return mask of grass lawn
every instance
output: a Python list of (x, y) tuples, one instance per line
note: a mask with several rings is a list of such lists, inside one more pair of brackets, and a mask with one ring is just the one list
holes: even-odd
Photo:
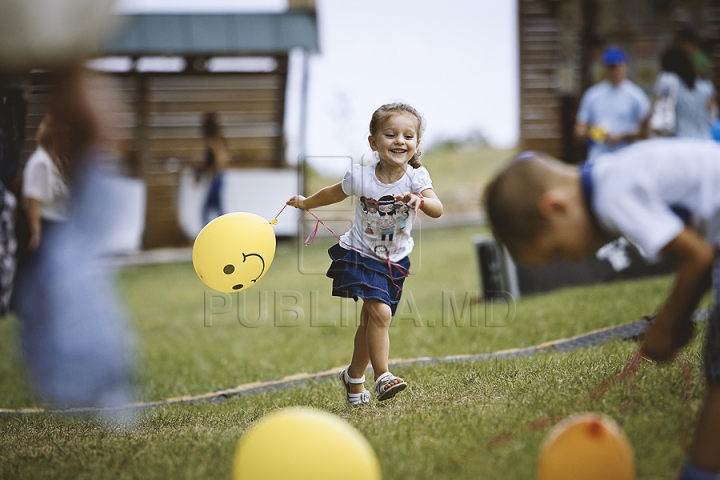
[[(590, 403), (582, 401), (589, 390), (621, 371), (637, 345), (620, 341), (567, 354), (543, 354), (528, 358), (428, 365), (402, 365), (393, 370), (407, 380), (410, 388), (392, 401), (357, 409), (347, 407), (338, 381), (318, 382), (210, 403), (154, 408), (139, 413), (136, 427), (128, 431), (104, 427), (95, 419), (83, 416), (57, 417), (46, 415), (0, 417), (0, 478), (87, 478), (230, 478), (234, 447), (245, 431), (267, 413), (286, 407), (307, 404), (347, 419), (368, 438), (380, 461), (384, 479), (533, 479), (540, 444), (549, 430), (527, 431), (522, 424), (546, 414), (558, 418), (580, 411), (600, 411), (616, 419), (625, 430), (636, 452), (639, 479), (673, 479), (683, 457), (678, 437), (689, 430), (681, 425), (682, 409), (691, 419), (696, 415), (701, 395), (699, 340), (686, 353), (693, 366), (693, 389), (688, 406), (679, 400), (684, 384), (679, 367), (643, 365), (636, 377), (637, 390), (621, 384)], [(289, 240), (280, 241), (274, 262), (260, 283), (241, 295), (223, 296), (205, 288), (189, 263), (128, 267), (121, 272), (119, 285), (135, 330), (139, 400), (152, 400), (208, 392), (245, 383), (347, 365), (360, 308), (354, 302), (331, 297), (326, 276), (328, 237), (319, 237), (310, 248)], [(479, 277), (472, 236), (483, 231), (477, 227), (422, 229), (433, 221), (425, 218), (413, 230), (416, 246), (411, 258), (413, 272), (405, 284), (403, 299), (390, 331), (392, 358), (436, 357), (528, 346), (634, 320), (657, 309), (671, 284), (668, 277), (561, 290), (546, 295), (521, 298), (512, 306), (478, 304)], [(480, 186), (514, 151), (430, 152), (422, 158), (449, 213), (477, 213)], [(17, 322), (11, 318), (0, 321), (0, 408), (43, 406), (25, 379), (18, 345)], [(306, 186), (308, 194), (337, 180), (309, 175)], [(344, 218), (351, 209), (342, 207), (335, 212), (319, 210), (320, 218)], [(491, 447), (491, 440), (506, 431), (514, 432), (510, 441)], [(624, 408), (630, 398), (636, 407)]]
[[(639, 389), (636, 408), (623, 412), (620, 407), (633, 394), (621, 384), (593, 403), (577, 406), (584, 394), (608, 377), (620, 371), (636, 346), (631, 342), (618, 341), (596, 348), (569, 353), (482, 362), (401, 366), (395, 372), (407, 379), (410, 388), (391, 402), (360, 409), (346, 408), (339, 382), (321, 382), (232, 399), (216, 404), (177, 405), (141, 412), (137, 428), (127, 431), (108, 430), (89, 417), (0, 417), (0, 478), (230, 478), (233, 449), (245, 430), (268, 412), (288, 406), (309, 405), (339, 415), (355, 425), (369, 440), (379, 457), (385, 479), (532, 478), (539, 445), (547, 431), (519, 432), (509, 442), (491, 449), (487, 443), (495, 436), (544, 414), (572, 414), (578, 409), (604, 412), (621, 423), (636, 451), (639, 479), (673, 479), (683, 456), (679, 445), (681, 374), (677, 366), (643, 366), (636, 378)], [(298, 247), (295, 242), (282, 242), (267, 276), (244, 296), (231, 296), (232, 308), (222, 309), (223, 299), (204, 288), (189, 264), (130, 267), (121, 272), (120, 283), (137, 336), (138, 396), (142, 401), (205, 392), (245, 383), (347, 364), (359, 310), (353, 302), (329, 296), (329, 280), (325, 278), (327, 238), (320, 238), (310, 247)], [(472, 303), (479, 290), (478, 272), (471, 237), (478, 228), (418, 230), (411, 277), (406, 281), (402, 305), (391, 329), (391, 358), (401, 358), (487, 352), (535, 344), (625, 322), (655, 311), (670, 286), (669, 277), (564, 290), (518, 300), (511, 315), (497, 305), (492, 313), (485, 305)], [(0, 408), (16, 408), (42, 405), (24, 381), (17, 343), (17, 322), (0, 320)], [(699, 342), (695, 341), (688, 355), (694, 366), (695, 385), (688, 411), (693, 418), (700, 403)]]

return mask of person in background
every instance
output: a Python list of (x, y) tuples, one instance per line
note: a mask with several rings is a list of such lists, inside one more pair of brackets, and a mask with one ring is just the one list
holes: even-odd
[(711, 139), (711, 126), (714, 120), (716, 105), (716, 92), (712, 83), (698, 76), (690, 58), (681, 47), (670, 47), (663, 52), (661, 59), (662, 72), (658, 77), (653, 90), (653, 107), (661, 99), (668, 97), (674, 99), (675, 113), (675, 121), (674, 136), (689, 138)]
[(67, 173), (67, 148), (63, 148), (63, 143), (67, 142), (70, 133), (65, 126), (61, 125), (50, 115), (46, 115), (39, 127), (37, 135), (38, 147), (30, 157), (24, 169), (22, 193), (28, 224), (30, 236), (27, 246), (28, 253), (36, 251), (40, 242), (43, 229), (52, 227), (54, 223), (67, 220), (68, 211), (69, 193)]
[(15, 182), (24, 139), (25, 103), (22, 96), (22, 88), (16, 85), (6, 85), (0, 74), (0, 321), (9, 311), (14, 277), (17, 261), (17, 239), (15, 223), (17, 201), (13, 190), (19, 191)]
[(605, 80), (589, 88), (582, 97), (575, 124), (575, 134), (578, 139), (589, 144), (588, 159), (593, 159), (602, 153), (615, 151), (637, 140), (647, 137), (647, 122), (650, 109), (650, 102), (643, 90), (627, 78), (627, 58), (623, 50), (615, 46), (609, 46), (603, 53), (603, 63), (605, 67)]
[(210, 186), (202, 210), (202, 216), (203, 224), (209, 223), (212, 219), (212, 214), (219, 216), (224, 214), (224, 210), (222, 206), (222, 190), (224, 182), (224, 174), (229, 162), (229, 156), (226, 139), (222, 136), (219, 125), (217, 123), (215, 114), (211, 113), (207, 113), (204, 118), (202, 125), (202, 131), (205, 148), (205, 161), (203, 166), (197, 170), (198, 178), (200, 174), (207, 173), (211, 176)]
[[(709, 40), (702, 41), (692, 27), (688, 26), (679, 30), (676, 36), (676, 43), (679, 48), (689, 56), (696, 75), (700, 79), (709, 83), (714, 91), (714, 85), (712, 85), (711, 75), (712, 65), (709, 54), (713, 49), (713, 41)], [(710, 113), (710, 137), (716, 141), (720, 141), (720, 120), (718, 119), (717, 102), (715, 97), (712, 103), (709, 107)]]
[(703, 79), (709, 80), (711, 76), (711, 61), (709, 56), (714, 47), (713, 46), (714, 41), (709, 40), (701, 41), (695, 30), (691, 26), (686, 26), (678, 31), (676, 38), (675, 45), (687, 55), (691, 62), (697, 76)]

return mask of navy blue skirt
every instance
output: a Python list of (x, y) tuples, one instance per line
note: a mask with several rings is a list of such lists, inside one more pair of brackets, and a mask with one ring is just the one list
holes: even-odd
[[(328, 253), (332, 261), (326, 275), (333, 280), (332, 295), (347, 298), (352, 298), (356, 301), (360, 298), (366, 299), (370, 298), (378, 300), (390, 306), (393, 315), (394, 315), (401, 296), (402, 287), (410, 267), (409, 257), (405, 257), (389, 267), (387, 263), (364, 256), (353, 250), (346, 249), (337, 244), (328, 249)], [(392, 270), (392, 278), (389, 271)]]

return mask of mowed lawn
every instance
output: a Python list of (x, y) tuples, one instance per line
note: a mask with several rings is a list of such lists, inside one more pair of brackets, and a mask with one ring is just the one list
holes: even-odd
[[(588, 391), (621, 370), (637, 345), (618, 341), (601, 347), (569, 353), (482, 362), (399, 366), (394, 372), (407, 378), (409, 389), (392, 401), (355, 410), (345, 406), (340, 382), (328, 381), (229, 399), (223, 402), (156, 408), (139, 413), (135, 429), (121, 430), (103, 427), (90, 417), (0, 417), (0, 478), (230, 478), (234, 448), (245, 431), (267, 413), (286, 407), (302, 405), (322, 409), (348, 420), (368, 438), (380, 461), (384, 479), (532, 479), (539, 447), (549, 428), (531, 432), (520, 428), (528, 421), (548, 414), (556, 418), (582, 410), (602, 411), (621, 422), (637, 452), (639, 479), (672, 479), (683, 455), (677, 438), (688, 429), (681, 425), (681, 410), (694, 417), (700, 396), (698, 343), (687, 355), (695, 367), (690, 405), (682, 405), (683, 378), (678, 366), (643, 366), (637, 377), (637, 392), (621, 384), (590, 404), (585, 399)], [(324, 236), (307, 248), (295, 241), (282, 241), (268, 275), (243, 295), (221, 296), (204, 288), (189, 264), (132, 267), (122, 270), (120, 283), (137, 337), (138, 399), (149, 400), (207, 392), (244, 383), (347, 365), (359, 309), (354, 302), (331, 297), (325, 272), (330, 239)], [(430, 229), (434, 221), (424, 217), (414, 231), (416, 242), (411, 276), (406, 282), (401, 306), (391, 331), (391, 358), (433, 357), (484, 352), (532, 345), (626, 322), (655, 311), (671, 283), (668, 277), (564, 290), (547, 295), (523, 298), (511, 306), (479, 304), (479, 277), (472, 236), (483, 232), (481, 228)], [(478, 213), (481, 189), (489, 175), (514, 154), (513, 150), (458, 151), (429, 152), (423, 158), (449, 216)], [(42, 405), (25, 383), (17, 343), (17, 323), (10, 319), (0, 322), (0, 408), (17, 408)], [(311, 171), (305, 182), (308, 194), (339, 179), (318, 178)], [(340, 207), (317, 211), (325, 219), (345, 219), (352, 209)], [(506, 431), (516, 432), (506, 444), (491, 446), (491, 440)], [(634, 409), (623, 408), (629, 398), (636, 400)], [(342, 231), (342, 221), (330, 225)]]
[[(622, 369), (637, 344), (617, 341), (604, 346), (569, 353), (482, 362), (399, 366), (394, 372), (407, 378), (409, 389), (392, 401), (359, 409), (346, 408), (338, 381), (319, 382), (211, 403), (149, 409), (139, 414), (136, 427), (127, 431), (103, 427), (93, 418), (38, 416), (0, 418), (0, 478), (230, 478), (234, 447), (245, 431), (266, 414), (280, 408), (302, 405), (323, 409), (349, 421), (366, 436), (377, 453), (385, 479), (532, 479), (540, 443), (549, 428), (533, 432), (517, 430), (523, 423), (543, 415), (568, 415), (580, 410), (605, 412), (622, 424), (635, 448), (640, 479), (673, 479), (682, 458), (679, 438), (683, 410), (693, 419), (700, 403), (699, 341), (687, 352), (693, 367), (693, 388), (689, 406), (682, 403), (683, 378), (679, 367), (643, 365), (637, 377), (638, 393), (620, 384), (592, 403), (582, 401), (589, 390)], [(325, 271), (330, 238), (319, 238), (311, 247), (300, 247), (296, 241), (282, 241), (268, 274), (244, 296), (221, 297), (205, 288), (189, 264), (128, 267), (121, 272), (120, 285), (137, 336), (138, 396), (142, 401), (206, 392), (250, 382), (347, 364), (358, 311), (354, 302), (331, 297)], [(418, 229), (411, 277), (407, 280), (400, 311), (391, 330), (391, 358), (402, 358), (486, 352), (531, 345), (633, 320), (656, 310), (672, 281), (667, 277), (571, 289), (519, 299), (508, 314), (508, 307), (474, 302), (479, 292), (478, 268), (471, 238), (479, 228)], [(42, 405), (25, 383), (17, 342), (17, 323), (11, 318), (0, 322), (0, 408), (17, 408)], [(508, 429), (517, 433), (506, 443), (492, 447), (487, 442)], [(622, 407), (632, 397), (636, 406), (628, 411)]]

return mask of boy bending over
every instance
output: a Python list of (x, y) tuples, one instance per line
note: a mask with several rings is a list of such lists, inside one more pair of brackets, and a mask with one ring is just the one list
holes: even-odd
[(644, 355), (658, 361), (669, 360), (690, 341), (693, 331), (691, 316), (702, 296), (713, 282), (715, 301), (709, 320), (704, 360), (707, 388), (693, 443), (680, 476), (680, 480), (720, 478), (720, 293), (720, 261), (716, 261), (717, 250), (720, 245), (720, 146), (714, 142), (685, 139), (655, 139), (632, 145), (616, 152), (606, 154), (580, 166), (571, 166), (536, 152), (523, 152), (491, 182), (485, 193), (486, 208), (494, 235), (519, 263), (540, 264), (561, 260), (574, 261), (594, 253), (603, 245), (620, 236), (626, 237), (649, 259), (666, 258), (674, 263), (677, 271), (674, 285), (667, 299), (645, 333), (641, 348)]

